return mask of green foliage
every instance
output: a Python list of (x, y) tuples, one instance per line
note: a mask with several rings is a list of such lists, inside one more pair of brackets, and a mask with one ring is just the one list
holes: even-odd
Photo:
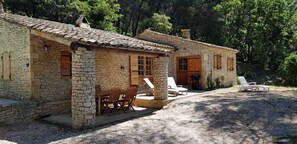
[(243, 72), (238, 72), (238, 73), (239, 76), (243, 76), (248, 79), (255, 78), (256, 78), (256, 73), (255, 72), (247, 71), (241, 71)]
[(67, 23), (74, 23), (78, 16), (78, 14), (76, 10), (70, 7), (69, 6), (71, 2), (70, 0), (42, 0), (44, 1), (38, 0), (5, 0), (3, 4), (7, 12), (10, 12), (15, 14), (26, 15), (32, 17), (45, 19), (62, 22)]
[(297, 86), (297, 55), (294, 51), (294, 53), (292, 53), (287, 57), (286, 57), (284, 61), (279, 68), (279, 76), (285, 80), (285, 83), (295, 86)]
[(107, 30), (112, 31), (116, 31), (116, 26), (115, 28), (113, 24), (119, 17), (120, 19), (120, 15), (116, 13), (118, 13), (120, 9), (120, 5), (118, 3), (117, 5), (117, 0), (76, 0), (69, 6), (71, 7), (78, 10), (79, 12), (80, 13), (86, 15), (86, 16), (91, 24), (91, 27)]
[(212, 74), (209, 74), (207, 77), (207, 90), (211, 90), (215, 89), (214, 86), (215, 88), (215, 84), (212, 80)]
[(296, 35), (296, 10), (297, 2), (293, 0), (227, 0), (213, 8), (220, 14), (220, 20), (223, 25), (221, 34), (224, 40), (224, 45), (227, 46), (239, 49), (240, 51), (238, 59), (239, 60), (246, 63), (257, 64), (263, 68), (276, 69), (290, 50), (296, 40), (294, 40), (294, 35)]
[(163, 33), (168, 34), (171, 32), (172, 28), (172, 24), (169, 22), (170, 18), (171, 17), (169, 17), (164, 14), (162, 14), (154, 13), (152, 17), (152, 18), (144, 20), (142, 24), (140, 26), (140, 30), (143, 31), (145, 29), (151, 29), (151, 30)]
[(216, 78), (215, 81), (216, 88), (217, 87), (221, 87), (221, 83), (220, 78)]
[(115, 31), (114, 23), (119, 19), (121, 15), (117, 13), (120, 11), (120, 6), (121, 5), (117, 4), (117, 0), (41, 0), (5, 0), (4, 5), (5, 9), (9, 12), (17, 14), (30, 16), (32, 17), (46, 19), (65, 23), (69, 23), (73, 24), (79, 16), (79, 14), (83, 14), (87, 17), (91, 24), (91, 27), (107, 30)]

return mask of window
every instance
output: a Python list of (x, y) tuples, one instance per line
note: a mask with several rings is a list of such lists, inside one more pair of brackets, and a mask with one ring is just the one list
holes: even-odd
[(130, 85), (144, 85), (143, 78), (149, 78), (152, 82), (153, 80), (153, 57), (143, 56), (131, 55), (130, 58)]
[(152, 75), (153, 65), (153, 57), (138, 56), (138, 75), (144, 77), (148, 77)]
[(187, 70), (188, 66), (187, 67), (188, 63), (186, 58), (182, 58), (180, 59), (179, 60), (179, 70)]
[(234, 59), (232, 58), (227, 58), (227, 70), (229, 71), (233, 71), (234, 69)]
[(138, 75), (143, 76), (144, 74), (144, 57), (142, 56), (138, 56)]
[(213, 62), (214, 68), (215, 69), (221, 69), (222, 67), (222, 63), (221, 58), (222, 58), (221, 54), (218, 54), (214, 55), (214, 61), (213, 59), (214, 64)]
[(64, 79), (71, 79), (71, 53), (66, 51), (62, 51), (61, 54), (61, 78)]
[(4, 52), (6, 53), (3, 53), (2, 58), (2, 66), (3, 70), (2, 74), (3, 74), (2, 76), (3, 80), (11, 80), (11, 76), (10, 61), (10, 54), (8, 52)]
[(152, 75), (153, 65), (153, 57), (146, 57), (146, 70), (145, 68), (146, 72), (146, 76), (151, 76)]

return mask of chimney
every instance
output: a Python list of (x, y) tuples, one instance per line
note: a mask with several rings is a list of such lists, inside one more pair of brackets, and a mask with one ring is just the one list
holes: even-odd
[(77, 20), (75, 24), (76, 27), (86, 28), (87, 29), (91, 29), (90, 25), (88, 21), (84, 15), (80, 15), (80, 16)]
[(181, 31), (182, 33), (182, 37), (186, 39), (191, 39), (190, 36), (190, 29), (183, 29)]
[(4, 13), (3, 7), (2, 0), (0, 0), (0, 14)]

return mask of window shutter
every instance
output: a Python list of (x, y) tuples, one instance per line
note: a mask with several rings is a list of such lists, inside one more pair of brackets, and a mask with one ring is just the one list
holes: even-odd
[(231, 62), (231, 69), (233, 72), (234, 68), (234, 59), (232, 57)]
[(62, 79), (70, 79), (71, 77), (71, 54), (72, 53), (63, 51), (62, 53), (61, 51), (61, 75)]
[(222, 56), (220, 55), (218, 55), (218, 69), (221, 69), (222, 67), (222, 60), (221, 62)]
[(230, 58), (227, 58), (227, 70), (230, 71), (231, 69), (231, 67)]
[(214, 55), (213, 59), (214, 63), (213, 62), (214, 68), (215, 70), (217, 67), (217, 55)]
[(8, 52), (5, 52), (5, 54), (4, 52), (2, 56), (3, 60), (3, 79), (6, 80), (11, 80), (11, 71), (10, 60), (10, 56)]
[(130, 58), (130, 85), (136, 85), (140, 84), (138, 82), (138, 56), (135, 55), (131, 55)]

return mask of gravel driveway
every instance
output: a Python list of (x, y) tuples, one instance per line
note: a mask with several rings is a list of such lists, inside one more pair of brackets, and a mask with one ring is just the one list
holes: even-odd
[[(52, 125), (36, 122), (32, 122), (8, 126), (0, 126), (0, 143), (71, 143), (196, 143), (273, 143), (276, 138), (284, 138), (297, 137), (297, 91), (291, 90), (272, 90), (267, 93), (260, 92), (258, 93), (242, 93), (234, 92), (234, 88), (229, 88), (208, 92), (194, 96), (177, 100), (171, 103), (164, 109), (155, 112), (151, 115), (116, 124), (83, 131), (75, 131)], [(294, 143), (292, 138), (290, 141)]]

